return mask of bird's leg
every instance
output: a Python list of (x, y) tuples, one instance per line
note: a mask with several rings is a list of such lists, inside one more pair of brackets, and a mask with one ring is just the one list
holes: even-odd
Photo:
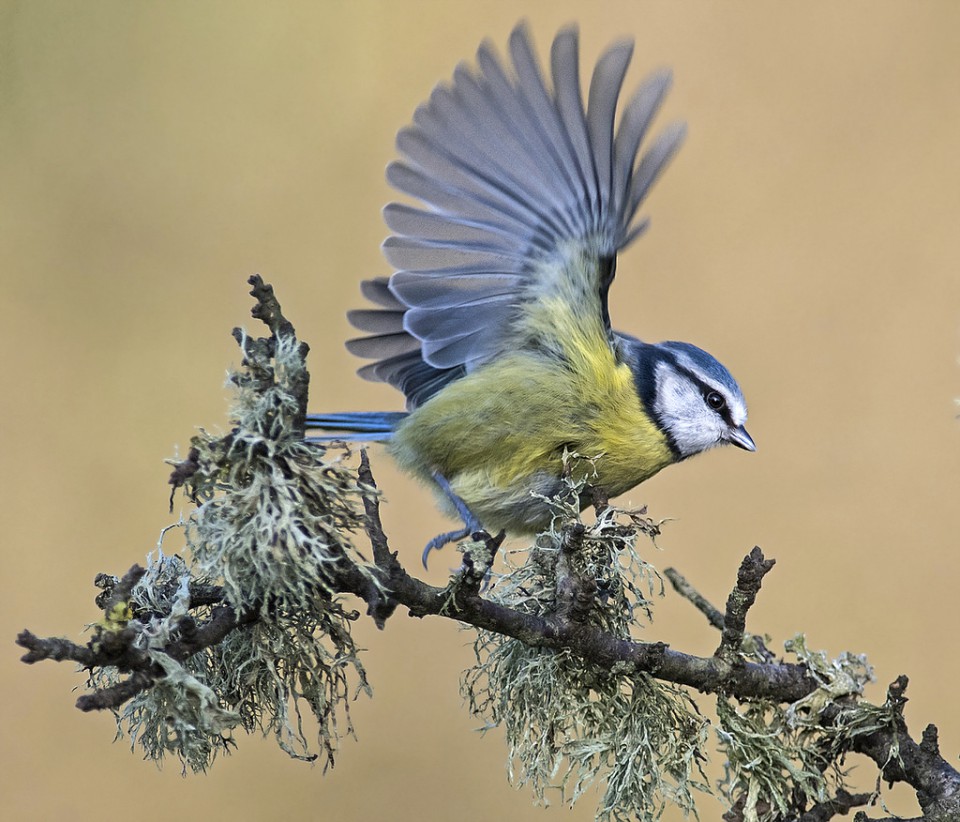
[(441, 548), (445, 545), (469, 537), (474, 533), (483, 531), (482, 525), (463, 500), (454, 492), (447, 479), (438, 472), (434, 472), (432, 478), (453, 506), (464, 523), (464, 528), (440, 534), (429, 541), (422, 554), (422, 563), (425, 569), (428, 565), (428, 558), (431, 551)]
[(449, 501), (452, 503), (463, 522), (468, 534), (476, 532), (483, 531), (483, 527), (476, 516), (472, 513), (466, 504), (453, 490), (449, 482), (443, 475), (438, 472), (433, 472), (432, 477)]

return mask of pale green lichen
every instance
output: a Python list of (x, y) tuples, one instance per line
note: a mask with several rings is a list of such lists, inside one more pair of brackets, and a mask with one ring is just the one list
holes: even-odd
[(725, 777), (719, 787), (730, 801), (739, 800), (739, 809), (745, 822), (765, 822), (782, 818), (801, 805), (824, 802), (846, 786), (846, 775), (841, 766), (844, 753), (849, 750), (856, 736), (871, 733), (894, 724), (893, 706), (876, 707), (859, 700), (865, 685), (873, 680), (873, 672), (865, 657), (846, 652), (832, 660), (825, 652), (808, 650), (802, 634), (785, 643), (786, 650), (804, 664), (819, 684), (818, 688), (797, 702), (785, 706), (765, 701), (755, 701), (738, 704), (723, 695), (717, 698), (718, 732), (725, 761)]
[(227, 601), (241, 612), (252, 608), (294, 610), (319, 593), (329, 597), (332, 568), (345, 560), (366, 569), (365, 558), (356, 551), (350, 534), (362, 529), (362, 499), (354, 471), (346, 465), (346, 448), (307, 442), (293, 424), (299, 405), (279, 377), (292, 374), (302, 363), (295, 338), (280, 337), (276, 347), (276, 381), (264, 387), (262, 374), (248, 367), (230, 377), (236, 388), (232, 414), (235, 426), (227, 437), (215, 437), (203, 431), (192, 440), (200, 468), (191, 478), (187, 489), (204, 503), (193, 512), (187, 524), (187, 542), (199, 573), (222, 577)]
[[(593, 785), (602, 789), (598, 820), (657, 819), (668, 805), (695, 812), (693, 792), (710, 790), (700, 769), (709, 726), (683, 689), (631, 671), (589, 665), (568, 651), (530, 647), (517, 640), (479, 630), (475, 645), (477, 663), (463, 676), (462, 689), (472, 712), (485, 720), (486, 727), (503, 726), (509, 748), (509, 777), (516, 786), (529, 785), (539, 802), (546, 802), (552, 788), (571, 806)], [(567, 562), (566, 572), (596, 584), (596, 596), (584, 620), (623, 639), (649, 619), (652, 598), (663, 591), (657, 571), (637, 553), (637, 542), (642, 535), (652, 539), (660, 532), (657, 524), (640, 513), (608, 508), (585, 528), (580, 549), (564, 554), (561, 547), (572, 523), (581, 523), (577, 501), (583, 485), (572, 481), (568, 498), (550, 503), (557, 507), (556, 528), (539, 536), (531, 551), (506, 554), (507, 571), (495, 581), (489, 598), (528, 614), (549, 615), (560, 606), (557, 592), (558, 566)]]
[[(124, 704), (117, 713), (118, 735), (127, 735), (146, 757), (159, 763), (170, 752), (180, 759), (185, 770), (202, 771), (234, 744), (233, 728), (272, 734), (282, 749), (294, 757), (331, 763), (341, 735), (352, 732), (347, 706), (358, 690), (370, 690), (349, 628), (356, 615), (345, 610), (333, 589), (331, 569), (341, 562), (363, 569), (368, 567), (350, 539), (363, 526), (362, 497), (345, 448), (307, 443), (296, 425), (298, 406), (289, 383), (304, 371), (303, 353), (294, 336), (279, 336), (273, 346), (243, 343), (245, 364), (229, 378), (235, 389), (231, 412), (233, 430), (223, 438), (202, 431), (191, 441), (194, 469), (185, 483), (188, 496), (198, 504), (183, 521), (184, 558), (157, 553), (129, 598), (135, 647), (145, 650), (165, 673), (149, 688)], [(161, 650), (178, 637), (186, 614), (201, 622), (212, 614), (210, 607), (191, 608), (191, 592), (212, 585), (222, 586), (223, 600), (239, 615), (256, 613), (255, 623), (232, 630), (222, 642), (179, 662)], [(102, 688), (123, 681), (117, 669), (106, 668), (91, 676), (91, 687)], [(312, 744), (304, 727), (304, 714), (313, 714), (319, 746)]]
[[(181, 621), (189, 614), (190, 586), (204, 582), (192, 577), (186, 562), (177, 555), (168, 556), (159, 551), (148, 559), (146, 572), (134, 587), (127, 605), (131, 618), (125, 627), (134, 631), (133, 647), (146, 653), (165, 673), (151, 688), (138, 694), (116, 711), (118, 739), (128, 735), (132, 748), (141, 748), (145, 758), (159, 763), (167, 753), (176, 754), (185, 768), (203, 772), (231, 743), (230, 731), (238, 724), (239, 715), (227, 707), (206, 675), (201, 654), (180, 664), (162, 650), (179, 635)], [(89, 685), (97, 689), (118, 685), (124, 679), (116, 668), (106, 667), (92, 672)], [(193, 616), (203, 616), (194, 609)]]

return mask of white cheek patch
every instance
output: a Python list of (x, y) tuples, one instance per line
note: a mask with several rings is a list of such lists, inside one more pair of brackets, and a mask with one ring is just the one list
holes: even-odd
[(688, 457), (721, 443), (724, 425), (716, 413), (706, 406), (698, 387), (665, 363), (658, 363), (655, 368), (656, 389), (654, 411), (657, 418), (671, 438), (682, 456)]

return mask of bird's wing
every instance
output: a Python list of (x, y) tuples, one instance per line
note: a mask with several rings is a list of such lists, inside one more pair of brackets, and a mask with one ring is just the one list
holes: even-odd
[(385, 380), (404, 389), (413, 406), (454, 379), (515, 346), (545, 297), (567, 300), (572, 311), (589, 311), (613, 344), (606, 297), (613, 276), (616, 252), (631, 242), (647, 225), (634, 219), (648, 191), (684, 138), (681, 123), (665, 129), (638, 160), (639, 146), (668, 89), (669, 71), (651, 74), (628, 101), (615, 128), (617, 101), (634, 46), (628, 41), (615, 43), (602, 55), (593, 72), (585, 108), (580, 88), (577, 29), (561, 29), (551, 46), (551, 86), (544, 80), (526, 24), (519, 24), (509, 37), (510, 71), (487, 42), (479, 48), (475, 70), (460, 64), (450, 85), (439, 85), (415, 114), (413, 124), (399, 132), (397, 146), (404, 159), (388, 166), (387, 177), (394, 187), (420, 201), (423, 207), (394, 203), (384, 208), (385, 221), (394, 233), (384, 242), (385, 257), (397, 269), (389, 281), (370, 281), (364, 291), (383, 308), (350, 313), (352, 323), (372, 335), (349, 343), (353, 353), (379, 360), (366, 368), (365, 376)]
[(370, 336), (347, 341), (348, 349), (358, 356), (377, 360), (359, 369), (359, 375), (367, 380), (387, 382), (403, 392), (411, 409), (423, 403), (446, 385), (467, 373), (463, 365), (440, 369), (430, 365), (423, 359), (420, 341), (404, 330), (403, 319), (408, 307), (390, 292), (388, 278), (379, 277), (361, 283), (362, 293), (379, 308), (350, 311), (348, 315), (352, 324), (361, 331), (369, 332)]

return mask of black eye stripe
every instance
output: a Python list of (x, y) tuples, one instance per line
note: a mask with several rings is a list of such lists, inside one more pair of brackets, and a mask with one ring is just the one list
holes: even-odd
[[(729, 405), (723, 395), (711, 388), (704, 396), (707, 405), (719, 415), (727, 425), (733, 426), (731, 410)], [(723, 402), (721, 406), (715, 408), (707, 399), (708, 394), (718, 394)]]
[[(718, 413), (727, 425), (732, 426), (734, 425), (729, 404), (726, 400), (724, 394), (712, 386), (706, 383), (691, 371), (678, 364), (677, 365), (677, 371), (685, 376), (698, 387), (706, 403), (710, 408)], [(718, 394), (724, 401), (723, 407), (714, 409), (707, 400), (707, 396), (714, 393)]]

